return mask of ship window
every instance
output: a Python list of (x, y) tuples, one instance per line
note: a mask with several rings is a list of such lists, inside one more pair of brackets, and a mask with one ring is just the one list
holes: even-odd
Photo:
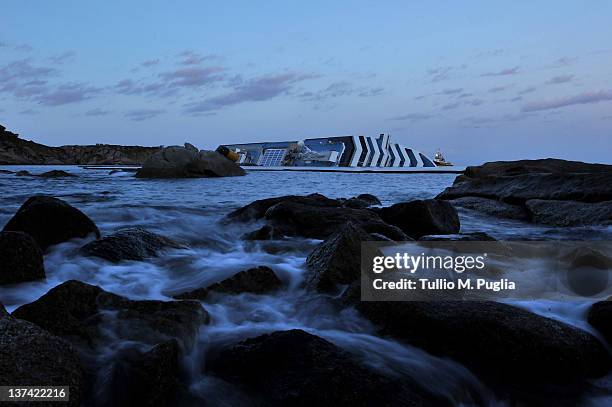
[(286, 149), (267, 149), (264, 153), (261, 162), (260, 166), (281, 166), (286, 153)]
[(406, 151), (409, 157), (410, 163), (410, 167), (416, 167), (418, 164), (418, 162), (412, 150), (410, 149), (406, 149)]

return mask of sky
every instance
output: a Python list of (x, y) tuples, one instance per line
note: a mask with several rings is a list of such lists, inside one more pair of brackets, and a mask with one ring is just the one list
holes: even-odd
[(211, 150), (223, 143), (287, 140), (350, 134), (375, 135), (388, 132), (393, 140), (431, 155), (440, 147), (448, 160), (465, 165), (495, 160), (554, 157), (593, 162), (612, 162), (612, 2), (606, 0), (574, 1), (324, 1), (142, 1), (22, 0), (3, 2), (0, 26), (0, 123), (24, 138), (50, 145), (109, 143), (115, 144), (170, 145), (187, 142)]

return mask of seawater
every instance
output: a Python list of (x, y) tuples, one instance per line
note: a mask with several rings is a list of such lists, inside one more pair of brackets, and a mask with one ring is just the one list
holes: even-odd
[[(78, 167), (8, 166), (2, 168), (15, 171), (25, 169), (35, 174), (54, 169), (63, 169), (78, 176), (71, 178), (47, 179), (0, 174), (0, 226), (4, 225), (27, 198), (34, 194), (51, 195), (65, 200), (90, 216), (104, 235), (128, 226), (139, 226), (189, 244), (190, 249), (166, 251), (145, 262), (126, 262), (111, 264), (101, 259), (82, 257), (77, 250), (87, 239), (69, 242), (52, 247), (45, 255), (46, 281), (0, 287), (0, 299), (10, 312), (21, 305), (35, 300), (55, 286), (69, 279), (75, 279), (100, 286), (108, 291), (135, 299), (171, 300), (168, 295), (212, 284), (250, 266), (269, 265), (286, 284), (288, 288), (272, 295), (215, 295), (202, 303), (213, 319), (211, 324), (201, 328), (196, 346), (182, 361), (189, 378), (191, 396), (213, 404), (242, 405), (247, 402), (232, 386), (204, 373), (208, 353), (243, 339), (272, 331), (299, 328), (320, 336), (351, 352), (364, 363), (387, 374), (414, 380), (433, 393), (439, 394), (455, 404), (505, 405), (504, 400), (497, 400), (478, 378), (458, 363), (431, 355), (417, 348), (377, 335), (373, 326), (353, 309), (339, 306), (335, 297), (303, 291), (300, 287), (304, 274), (304, 259), (319, 241), (299, 238), (275, 242), (247, 242), (240, 239), (242, 234), (258, 227), (253, 224), (223, 224), (219, 222), (230, 211), (258, 199), (282, 195), (320, 193), (332, 198), (349, 197), (364, 193), (375, 194), (385, 206), (408, 200), (432, 198), (453, 182), (455, 176), (450, 174), (362, 174), (290, 172), (250, 172), (245, 177), (166, 180), (140, 180), (127, 171), (113, 174), (99, 170), (85, 170)], [(523, 222), (490, 218), (468, 210), (459, 210), (463, 232), (484, 231), (499, 239), (566, 240), (612, 240), (612, 229), (608, 227), (556, 228), (537, 226)], [(534, 312), (592, 331), (585, 319), (589, 304), (572, 304), (539, 301), (516, 304)], [(109, 343), (99, 360), (113, 364), (113, 352), (125, 345)], [(606, 405), (610, 398), (593, 396), (584, 402), (590, 405)], [(608, 387), (610, 379), (596, 385)]]

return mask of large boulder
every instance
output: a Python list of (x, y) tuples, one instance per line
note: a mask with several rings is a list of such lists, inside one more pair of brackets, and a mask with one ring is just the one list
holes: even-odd
[(268, 209), (277, 204), (283, 202), (295, 202), (310, 206), (319, 207), (338, 207), (342, 206), (342, 202), (337, 200), (328, 198), (323, 195), (315, 193), (310, 195), (302, 196), (290, 195), (257, 200), (249, 204), (230, 212), (225, 218), (226, 221), (233, 221), (246, 222), (256, 220), (263, 219)]
[(526, 221), (530, 219), (529, 213), (527, 211), (523, 206), (506, 203), (498, 200), (478, 197), (463, 197), (448, 201), (454, 206), (474, 210), (491, 216)]
[(202, 308), (200, 303), (195, 301), (184, 301), (132, 300), (105, 291), (98, 287), (74, 280), (70, 280), (57, 286), (32, 303), (21, 306), (13, 312), (13, 316), (32, 322), (54, 334), (71, 340), (77, 344), (92, 344), (98, 339), (102, 329), (114, 331), (116, 336), (122, 339), (154, 344), (174, 338), (178, 339), (187, 349), (191, 347), (201, 325), (209, 322), (208, 313)]
[(493, 302), (455, 301), (420, 302), (359, 302), (359, 284), (354, 284), (344, 297), (347, 301), (355, 304), (362, 314), (379, 326), (381, 332), (400, 338), (433, 354), (452, 358), (465, 365), (493, 386), (511, 392), (518, 388), (531, 389), (528, 393), (534, 394), (551, 386), (564, 387), (569, 390), (572, 386), (579, 387), (588, 378), (600, 377), (608, 373), (612, 366), (609, 353), (594, 336), (582, 330), (510, 305)]
[(221, 352), (213, 363), (211, 369), (218, 376), (241, 387), (257, 405), (332, 406), (336, 405), (369, 406), (375, 405), (388, 406), (396, 405), (409, 406), (430, 405), (436, 401), (427, 397), (408, 383), (388, 378), (354, 361), (349, 354), (330, 342), (301, 330), (277, 331), (276, 332), (249, 339)]
[(32, 236), (43, 250), (53, 245), (67, 241), (74, 238), (84, 238), (93, 234), (96, 238), (100, 238), (100, 233), (94, 222), (81, 211), (62, 200), (53, 197), (38, 195), (29, 198), (20, 208), (4, 227), (3, 231), (17, 231), (24, 232)]
[(264, 294), (278, 289), (282, 286), (282, 282), (271, 268), (264, 266), (257, 267), (242, 271), (220, 282), (216, 283), (204, 288), (200, 288), (173, 296), (173, 298), (180, 299), (195, 299), (202, 300), (206, 298), (210, 292), (214, 292), (234, 294), (245, 293)]
[(153, 233), (139, 227), (124, 229), (102, 238), (88, 243), (80, 249), (82, 253), (91, 256), (99, 257), (114, 262), (119, 262), (123, 260), (141, 261), (154, 256), (162, 249), (177, 249), (186, 248), (186, 246), (169, 238)]
[(21, 232), (0, 232), (0, 285), (31, 281), (45, 278), (43, 255), (42, 251), (34, 239), (28, 234)]
[(587, 318), (588, 322), (599, 331), (609, 344), (612, 344), (612, 296), (606, 300), (600, 301), (593, 304), (589, 310)]
[(137, 171), (136, 177), (143, 178), (188, 178), (211, 177), (238, 176), (245, 175), (245, 171), (238, 165), (215, 151), (199, 151), (191, 145), (186, 142), (185, 147), (175, 146), (167, 147), (160, 150), (152, 155), (143, 163), (142, 168)]
[(554, 226), (574, 226), (597, 225), (608, 225), (612, 224), (612, 201), (608, 201), (593, 203), (588, 203), (573, 201), (564, 201), (533, 199), (525, 201), (525, 206), (530, 215), (532, 222)]
[(83, 373), (78, 354), (66, 341), (53, 335), (32, 323), (15, 318), (7, 314), (3, 307), (0, 303), (0, 386), (69, 386), (69, 402), (61, 404), (71, 406), (80, 406), (83, 383)]
[(379, 212), (380, 217), (387, 223), (398, 227), (409, 236), (413, 238), (418, 238), (425, 235), (444, 234), (455, 234), (459, 232), (460, 228), (460, 222), (456, 209), (448, 202), (432, 199), (426, 200), (418, 200), (400, 203), (388, 207), (382, 208)]
[(524, 174), (539, 173), (560, 173), (564, 174), (573, 173), (602, 173), (610, 172), (612, 167), (604, 164), (595, 164), (557, 159), (547, 158), (547, 159), (504, 161), (488, 162), (479, 166), (468, 166), (463, 174), (468, 178), (484, 178), (490, 176), (512, 176)]

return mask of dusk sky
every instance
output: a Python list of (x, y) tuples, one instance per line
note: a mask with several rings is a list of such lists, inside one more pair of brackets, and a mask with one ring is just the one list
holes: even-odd
[(166, 145), (190, 142), (202, 148), (216, 148), (217, 144), (253, 141), (294, 140), (321, 136), (390, 133), (394, 140), (432, 155), (440, 147), (449, 160), (462, 164), (476, 164), (491, 160), (551, 157), (612, 163), (612, 2), (608, 1), (313, 1), (223, 1), (20, 1), (3, 1), (0, 28), (0, 123), (26, 138), (50, 145), (108, 143), (121, 144)]

